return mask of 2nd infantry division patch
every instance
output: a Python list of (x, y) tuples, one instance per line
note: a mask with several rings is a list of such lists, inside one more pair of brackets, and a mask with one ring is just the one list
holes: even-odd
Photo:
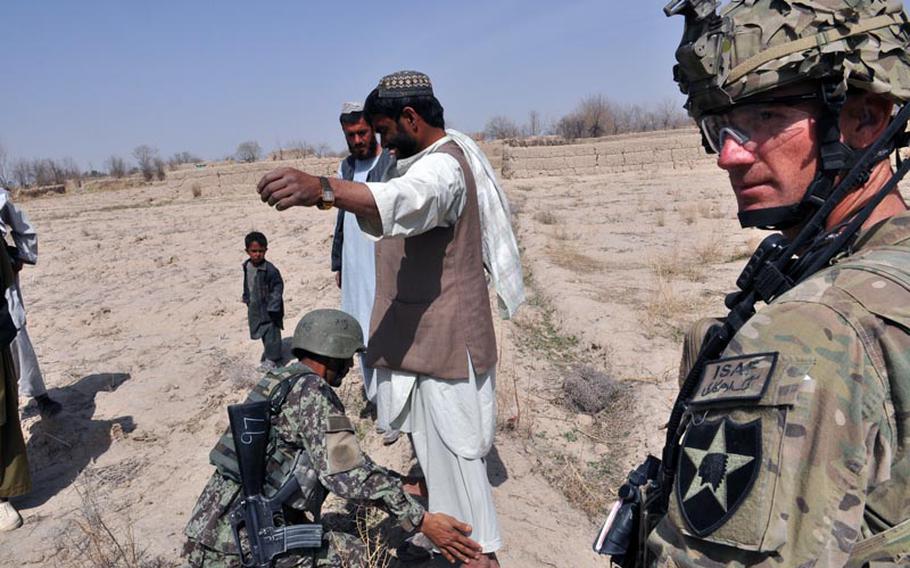
[(726, 417), (720, 420), (690, 424), (684, 437), (676, 479), (676, 491), (679, 508), (690, 531), (698, 536), (706, 536), (721, 526), (729, 519), (746, 497), (754, 484), (761, 462), (761, 420), (756, 420), (746, 424), (739, 424)]

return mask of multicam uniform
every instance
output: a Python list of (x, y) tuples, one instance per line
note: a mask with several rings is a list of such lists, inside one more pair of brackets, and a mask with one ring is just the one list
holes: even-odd
[[(669, 512), (649, 538), (649, 547), (658, 558), (657, 566), (860, 566), (876, 557), (873, 567), (910, 564), (910, 288), (910, 212), (893, 217), (863, 234), (850, 254), (766, 306), (740, 329), (720, 360), (708, 365), (689, 404), (690, 417), (684, 437)], [(857, 542), (904, 522), (889, 534), (895, 543), (871, 547), (879, 552), (864, 557), (869, 541), (856, 547)]]
[[(268, 456), (265, 494), (270, 497), (292, 475), (311, 469), (317, 473), (319, 483), (311, 494), (305, 497), (300, 494), (285, 507), (288, 523), (319, 522), (319, 512), (328, 491), (346, 499), (372, 502), (394, 517), (409, 531), (420, 524), (425, 509), (403, 491), (400, 480), (360, 451), (353, 428), (338, 397), (324, 379), (302, 365), (292, 365), (266, 374), (250, 395), (247, 402), (269, 398), (278, 409), (272, 416), (272, 450)], [(239, 566), (239, 559), (228, 517), (240, 494), (240, 484), (235, 480), (236, 460), (230, 433), (223, 436), (211, 453), (211, 462), (217, 467), (198, 500), (185, 530), (188, 540), (185, 551), (189, 565), (195, 567)], [(362, 545), (356, 537), (338, 532), (327, 532), (321, 549), (310, 555), (292, 555), (279, 560), (276, 566), (361, 566)]]

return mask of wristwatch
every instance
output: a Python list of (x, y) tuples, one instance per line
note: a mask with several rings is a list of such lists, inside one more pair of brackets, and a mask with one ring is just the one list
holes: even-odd
[(322, 190), (322, 198), (316, 205), (318, 209), (325, 210), (331, 209), (334, 206), (335, 198), (334, 192), (327, 178), (321, 175), (318, 179), (319, 179)]

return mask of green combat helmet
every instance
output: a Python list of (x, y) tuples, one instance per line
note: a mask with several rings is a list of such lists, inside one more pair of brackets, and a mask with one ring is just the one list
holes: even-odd
[(705, 117), (724, 112), (732, 106), (767, 97), (769, 91), (794, 84), (810, 82), (818, 85), (817, 99), (823, 110), (816, 120), (820, 154), (819, 173), (800, 204), (740, 214), (742, 225), (780, 229), (794, 226), (811, 214), (829, 195), (835, 177), (851, 167), (856, 154), (840, 142), (839, 115), (849, 86), (887, 96), (900, 106), (910, 100), (910, 23), (899, 0), (734, 0), (718, 11), (720, 0), (673, 0), (664, 9), (665, 15), (685, 15), (684, 35), (677, 51), (674, 78), (683, 94), (688, 95), (685, 107), (702, 129), (707, 152), (717, 151), (705, 132)]
[(300, 321), (296, 327), (292, 342), (292, 351), (296, 356), (299, 349), (315, 354), (338, 359), (349, 359), (356, 353), (364, 350), (363, 334), (360, 325), (354, 317), (340, 310), (332, 309), (317, 309), (306, 314)]

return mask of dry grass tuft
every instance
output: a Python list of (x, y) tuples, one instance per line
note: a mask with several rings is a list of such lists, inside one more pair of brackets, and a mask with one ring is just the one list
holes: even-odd
[(758, 247), (761, 243), (765, 235), (758, 233), (750, 235), (748, 240), (735, 248), (731, 255), (730, 261), (748, 259)]
[(575, 273), (582, 274), (589, 274), (599, 272), (606, 268), (605, 263), (584, 253), (579, 251), (568, 241), (562, 241), (558, 245), (548, 246), (546, 248), (548, 256), (555, 265)]
[(192, 184), (191, 189), (192, 194), (193, 198), (198, 198), (202, 196), (202, 189), (201, 185), (197, 182), (196, 182)]
[(96, 482), (90, 475), (75, 488), (82, 502), (77, 518), (73, 521), (77, 530), (75, 535), (71, 533), (67, 534), (68, 543), (61, 551), (66, 556), (64, 565), (79, 568), (174, 568), (177, 564), (157, 556), (149, 555), (137, 541), (130, 519), (116, 523), (122, 528), (118, 529), (103, 515), (96, 499)]
[(541, 467), (537, 470), (546, 478), (550, 485), (558, 489), (568, 500), (572, 505), (581, 509), (591, 518), (601, 517), (608, 508), (612, 497), (612, 493), (603, 489), (618, 486), (612, 480), (621, 478), (610, 472), (600, 469), (601, 462), (591, 462), (586, 466), (579, 464), (576, 457), (560, 454), (552, 455), (553, 463), (545, 467)]
[(546, 211), (539, 212), (534, 215), (533, 219), (537, 222), (544, 225), (556, 225), (559, 221), (558, 217), (553, 213), (548, 210)]
[(343, 557), (343, 546), (336, 547), (342, 555), (341, 562), (344, 568), (389, 568), (393, 559), (389, 553), (382, 525), (388, 516), (374, 507), (359, 506), (354, 512), (356, 535), (360, 540), (363, 547), (363, 557), (358, 559)]
[(678, 292), (666, 277), (657, 277), (656, 286), (644, 307), (644, 321), (653, 331), (659, 335), (670, 337), (677, 340), (682, 338), (687, 325), (692, 321), (693, 317), (704, 309), (707, 303), (706, 298)]
[(678, 207), (678, 211), (682, 220), (687, 224), (692, 224), (700, 217), (699, 207), (699, 203), (686, 202)]
[(724, 250), (724, 240), (721, 233), (717, 232), (710, 232), (708, 236), (696, 244), (694, 248), (695, 258), (697, 262), (703, 265), (717, 264), (726, 262), (728, 258)]
[(649, 258), (649, 266), (653, 274), (660, 280), (671, 281), (678, 278), (682, 278), (692, 281), (702, 281), (704, 278), (704, 266), (697, 262), (691, 258), (687, 258), (679, 249), (675, 249), (666, 254), (656, 256)]

